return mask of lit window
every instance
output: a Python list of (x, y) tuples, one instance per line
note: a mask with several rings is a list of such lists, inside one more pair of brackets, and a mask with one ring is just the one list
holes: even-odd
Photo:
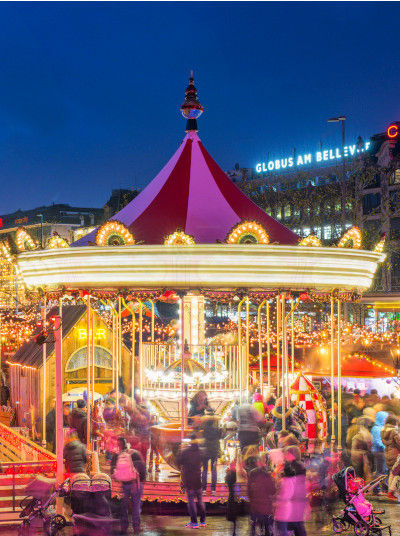
[(328, 240), (331, 239), (332, 234), (332, 230), (331, 226), (324, 226), (323, 230), (324, 232), (324, 239)]
[(308, 205), (305, 209), (305, 212), (306, 216), (310, 216), (310, 212), (311, 210), (309, 206)]
[(284, 210), (284, 217), (285, 219), (290, 218), (291, 214), (291, 209), (290, 205), (285, 205)]
[(347, 200), (345, 204), (345, 206), (347, 210), (351, 210), (353, 208), (353, 204), (352, 201)]
[(341, 202), (339, 201), (335, 203), (335, 210), (336, 212), (340, 212), (341, 210)]
[(309, 235), (310, 235), (311, 229), (309, 228), (303, 228), (303, 236), (305, 236), (305, 237)]
[(269, 215), (271, 216), (272, 213), (271, 208), (272, 207), (266, 207), (265, 212)]
[(300, 215), (300, 211), (298, 207), (295, 207), (293, 210), (293, 214), (295, 217), (299, 217)]
[(348, 223), (345, 224), (345, 229), (348, 229), (352, 227), (352, 224)]
[(335, 238), (340, 238), (342, 233), (342, 226), (340, 224), (336, 224), (334, 227), (334, 230)]
[(317, 237), (321, 239), (322, 232), (322, 228), (320, 227), (315, 227), (314, 230), (314, 232)]
[(394, 184), (400, 184), (400, 168), (396, 168), (398, 169), (395, 169), (391, 177), (391, 183)]
[(316, 205), (314, 208), (314, 213), (317, 215), (321, 214), (320, 213), (320, 205)]
[(276, 215), (276, 219), (280, 220), (282, 216), (281, 209), (279, 206), (277, 209)]

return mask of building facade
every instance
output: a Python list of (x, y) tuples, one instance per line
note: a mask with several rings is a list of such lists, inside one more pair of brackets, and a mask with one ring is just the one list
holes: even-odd
[(301, 237), (315, 234), (327, 245), (336, 243), (346, 229), (356, 225), (363, 230), (363, 246), (368, 247), (377, 242), (382, 235), (386, 236), (387, 261), (379, 268), (371, 292), (400, 292), (400, 123), (392, 123), (384, 133), (377, 134), (365, 142), (360, 137), (353, 145), (318, 151), (304, 155), (291, 154), (287, 157), (260, 163), (253, 169), (236, 167), (227, 174), (237, 185), (271, 216), (285, 224)]

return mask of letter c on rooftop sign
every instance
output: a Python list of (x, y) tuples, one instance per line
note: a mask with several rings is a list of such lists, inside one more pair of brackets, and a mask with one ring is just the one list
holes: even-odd
[(397, 124), (391, 124), (387, 129), (387, 136), (392, 139), (395, 138), (397, 138), (399, 134), (399, 128)]

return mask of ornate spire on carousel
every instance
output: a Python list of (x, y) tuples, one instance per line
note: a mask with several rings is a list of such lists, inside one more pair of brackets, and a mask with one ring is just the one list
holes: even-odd
[(185, 99), (183, 103), (180, 108), (182, 115), (187, 119), (186, 128), (186, 132), (193, 131), (198, 131), (197, 122), (197, 118), (201, 115), (203, 111), (203, 107), (197, 97), (197, 90), (194, 84), (193, 74), (193, 70), (191, 70), (189, 84), (185, 92)]

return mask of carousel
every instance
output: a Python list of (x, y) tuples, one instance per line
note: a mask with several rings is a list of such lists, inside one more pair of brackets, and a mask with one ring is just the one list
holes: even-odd
[[(290, 352), (290, 331), (288, 327), (305, 296), (315, 296), (330, 303), (331, 339), (340, 338), (341, 302), (358, 299), (370, 286), (378, 264), (384, 260), (383, 240), (371, 251), (362, 248), (360, 229), (348, 229), (336, 246), (325, 247), (315, 235), (302, 239), (257, 206), (230, 180), (206, 150), (198, 135), (197, 120), (203, 111), (191, 74), (181, 111), (186, 121), (186, 134), (180, 146), (164, 167), (137, 197), (108, 221), (70, 245), (55, 235), (43, 250), (22, 227), (18, 232), (18, 266), (27, 288), (40, 289), (45, 297), (62, 301), (79, 296), (88, 306), (88, 334), (91, 308), (95, 301), (111, 308), (117, 337), (113, 352), (117, 378), (120, 364), (121, 312), (126, 306), (139, 308), (139, 342), (133, 329), (132, 357), (128, 377), (122, 378), (131, 394), (146, 399), (163, 419), (163, 423), (153, 429), (162, 456), (167, 460), (171, 450), (188, 433), (187, 400), (198, 390), (206, 390), (210, 404), (217, 415), (224, 415), (236, 400), (247, 400), (249, 391), (249, 321), (251, 308), (256, 311), (258, 331), (267, 330), (267, 343), (259, 346), (260, 389), (263, 394), (272, 389), (282, 396), (284, 412), (288, 400), (307, 385), (303, 380), (297, 390), (295, 383), (295, 364)], [(237, 338), (208, 344), (205, 338), (205, 303), (229, 303), (235, 312), (238, 326)], [(154, 343), (154, 304), (167, 290), (174, 296), (179, 307), (179, 331), (176, 340), (166, 343)], [(151, 342), (143, 342), (141, 330), (143, 308), (146, 301), (153, 306)], [(271, 329), (270, 308), (276, 309), (276, 358), (271, 362), (272, 350), (269, 335)], [(94, 390), (91, 372), (92, 350), (88, 344), (87, 359), (88, 401)], [(336, 376), (340, 354), (331, 343), (331, 374)], [(313, 392), (311, 396), (318, 414), (320, 408), (319, 397)], [(325, 425), (318, 432), (322, 438)]]

